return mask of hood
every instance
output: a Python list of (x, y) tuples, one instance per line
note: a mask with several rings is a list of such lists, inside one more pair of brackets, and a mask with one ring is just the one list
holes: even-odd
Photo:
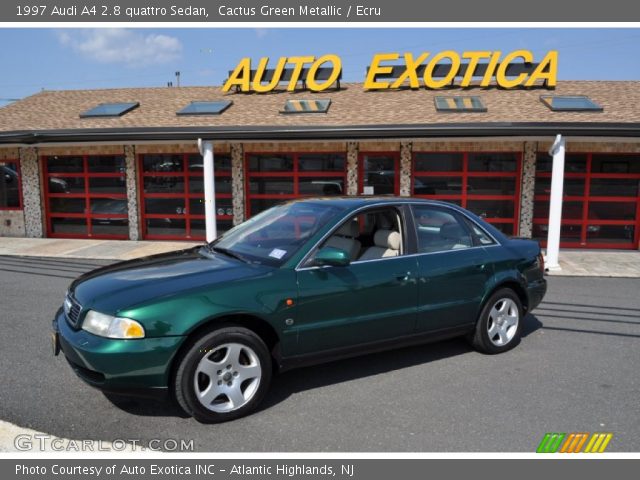
[(130, 308), (158, 298), (170, 296), (184, 292), (213, 286), (220, 283), (262, 275), (273, 268), (260, 265), (248, 264), (221, 254), (211, 252), (205, 247), (197, 247), (188, 250), (166, 253), (118, 263), (91, 271), (76, 279), (71, 285), (69, 290), (84, 309), (94, 309), (103, 313), (113, 315), (122, 310)]

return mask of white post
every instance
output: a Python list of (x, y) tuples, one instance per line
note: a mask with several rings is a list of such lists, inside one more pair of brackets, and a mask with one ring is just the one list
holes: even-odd
[(203, 157), (203, 176), (205, 204), (205, 213), (206, 241), (211, 242), (216, 239), (217, 235), (216, 226), (215, 186), (213, 142), (198, 139), (198, 145), (200, 152)]
[(564, 166), (565, 164), (565, 141), (561, 135), (557, 135), (555, 140), (549, 151), (549, 155), (553, 156), (549, 215), (546, 265), (549, 270), (560, 270), (559, 259), (559, 250), (561, 227), (563, 196)]

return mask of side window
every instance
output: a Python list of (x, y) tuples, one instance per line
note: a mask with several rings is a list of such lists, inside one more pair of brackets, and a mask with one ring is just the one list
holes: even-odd
[(383, 208), (361, 213), (345, 221), (319, 248), (327, 246), (341, 249), (348, 253), (352, 262), (373, 260), (399, 256), (404, 253), (400, 214), (393, 208)]
[(486, 232), (473, 222), (465, 217), (464, 222), (472, 233), (476, 245), (484, 246), (491, 245), (495, 244), (495, 242)]
[(424, 253), (453, 250), (469, 248), (473, 246), (473, 239), (464, 222), (451, 212), (446, 210), (426, 205), (413, 205), (412, 209), (417, 232), (418, 250), (419, 253)]

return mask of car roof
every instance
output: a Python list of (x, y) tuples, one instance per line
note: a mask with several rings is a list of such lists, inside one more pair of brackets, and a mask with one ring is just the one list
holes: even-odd
[(361, 195), (357, 196), (337, 196), (315, 197), (308, 197), (292, 200), (291, 203), (326, 203), (338, 207), (350, 209), (363, 207), (369, 205), (382, 204), (417, 203), (448, 206), (453, 207), (460, 207), (451, 203), (435, 200), (420, 198), (385, 195), (376, 196), (374, 195)]

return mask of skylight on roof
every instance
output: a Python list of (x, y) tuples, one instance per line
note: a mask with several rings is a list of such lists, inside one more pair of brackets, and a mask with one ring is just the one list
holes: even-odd
[(480, 97), (476, 96), (435, 96), (435, 102), (436, 110), (448, 112), (486, 112), (487, 110)]
[(229, 100), (223, 100), (219, 101), (194, 101), (176, 113), (178, 115), (217, 115), (222, 113), (231, 106), (233, 102)]
[(299, 99), (301, 100), (287, 100), (285, 104), (284, 109), (281, 113), (326, 113), (330, 107), (331, 99), (307, 100)]
[(97, 106), (80, 114), (80, 118), (97, 117), (117, 117), (122, 116), (131, 111), (139, 106), (139, 102), (123, 102), (121, 103), (105, 103)]
[(586, 96), (548, 95), (541, 95), (540, 99), (551, 111), (589, 111), (602, 112), (603, 108), (588, 97)]

